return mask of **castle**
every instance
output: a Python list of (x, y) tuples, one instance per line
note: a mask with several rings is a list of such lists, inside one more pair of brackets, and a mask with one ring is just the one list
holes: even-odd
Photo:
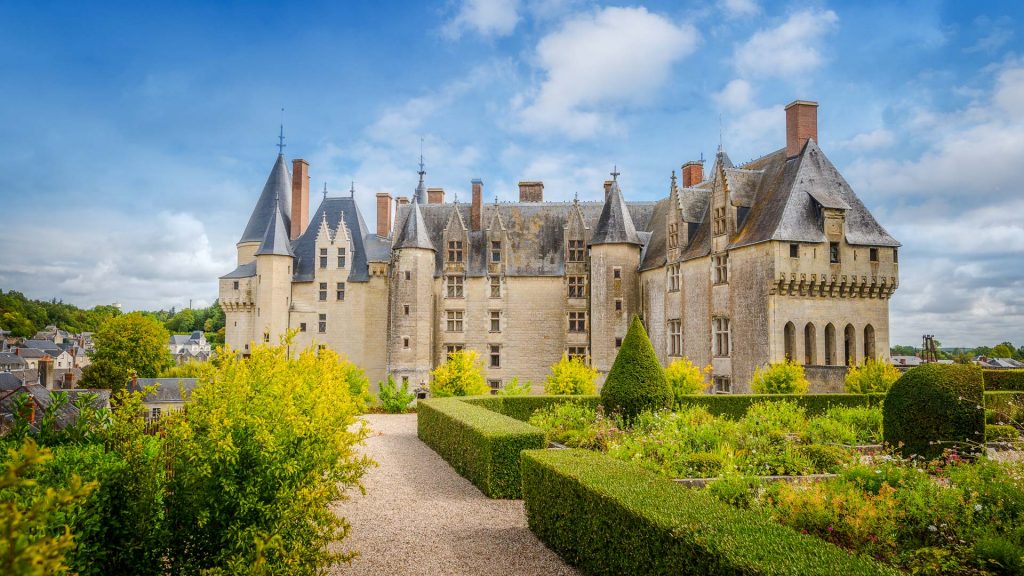
[(817, 103), (797, 100), (786, 107), (786, 146), (739, 167), (720, 149), (707, 176), (702, 162), (685, 163), (678, 183), (673, 170), (668, 196), (658, 201), (628, 201), (613, 172), (600, 201), (544, 202), (542, 182), (519, 182), (519, 202), (485, 204), (481, 180), (472, 180), (470, 204), (445, 202), (443, 189), (426, 188), (422, 161), (413, 200), (377, 193), (376, 230), (368, 229), (353, 197), (325, 197), (309, 218), (308, 163), (296, 159), (290, 174), (283, 155), (279, 155), (237, 246), (237, 268), (220, 279), (219, 298), (226, 315), (226, 343), (244, 355), (254, 343), (275, 342), (288, 330), (298, 330), (292, 347), (325, 346), (342, 353), (365, 370), (372, 383), (391, 375), (413, 387), (429, 382), (429, 372), (455, 350), (472, 348), (481, 354), (490, 386), (497, 389), (515, 377), (540, 385), (552, 364), (565, 354), (587, 358), (603, 377), (610, 368), (632, 315), (638, 313), (663, 364), (684, 356), (701, 366), (712, 365), (711, 392), (747, 392), (755, 368), (788, 358), (803, 364), (814, 391), (841, 391), (845, 366), (868, 357), (889, 357), (889, 300), (898, 284), (898, 242), (877, 222), (817, 145)]

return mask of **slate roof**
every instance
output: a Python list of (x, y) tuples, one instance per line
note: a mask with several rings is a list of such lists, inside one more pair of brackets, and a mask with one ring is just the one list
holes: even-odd
[(55, 351), (60, 350), (60, 346), (49, 340), (26, 339), (23, 344), (23, 348), (31, 348), (44, 351), (52, 350)]
[(411, 216), (406, 218), (398, 234), (395, 239), (394, 245), (394, 249), (413, 248), (436, 250), (429, 237), (417, 196), (410, 206)]
[(310, 219), (310, 225), (291, 247), (296, 259), (294, 267), (294, 280), (300, 282), (313, 281), (316, 264), (316, 238), (320, 228), (319, 224), (326, 218), (328, 227), (337, 233), (339, 223), (344, 219), (345, 226), (351, 235), (350, 273), (347, 281), (358, 282), (365, 282), (369, 280), (367, 253), (368, 246), (379, 253), (376, 233), (369, 232), (355, 201), (350, 195), (343, 197), (328, 197), (323, 200), (320, 206)]
[(15, 390), (21, 386), (23, 382), (23, 380), (17, 376), (9, 372), (0, 372), (0, 391), (10, 391)]
[(232, 279), (252, 277), (256, 276), (256, 264), (254, 259), (254, 261), (239, 265), (232, 272), (220, 277), (223, 279)]
[(257, 256), (266, 255), (294, 256), (291, 246), (290, 230), (284, 219), (278, 202), (275, 202), (273, 208), (273, 214), (267, 227), (260, 246), (255, 255)]
[(141, 389), (151, 386), (156, 386), (156, 389), (144, 398), (144, 403), (167, 402), (186, 402), (198, 383), (198, 379), (194, 378), (139, 378), (136, 380), (137, 386)]
[(0, 367), (5, 367), (14, 370), (26, 368), (28, 363), (21, 357), (13, 353), (8, 353), (0, 353)]
[(46, 355), (49, 355), (45, 351), (34, 348), (18, 348), (18, 355), (23, 358), (41, 358)]
[(613, 180), (611, 187), (605, 202), (590, 242), (591, 245), (610, 244), (642, 244), (635, 227), (617, 181)]
[(290, 229), (290, 216), (291, 178), (283, 155), (279, 154), (266, 183), (247, 224), (239, 243), (250, 242), (263, 242), (266, 231), (274, 217), (274, 205), (278, 205), (286, 230)]

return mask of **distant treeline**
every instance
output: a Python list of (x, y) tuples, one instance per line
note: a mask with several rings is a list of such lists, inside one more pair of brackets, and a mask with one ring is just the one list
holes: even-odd
[[(940, 343), (936, 342), (937, 354), (940, 359), (948, 359), (964, 362), (979, 356), (984, 356), (990, 358), (1012, 358), (1017, 360), (1024, 361), (1024, 346), (1015, 347), (1013, 343), (1006, 341), (993, 346), (980, 346), (973, 348), (941, 348)], [(896, 345), (891, 348), (891, 355), (908, 356), (914, 356), (920, 354), (922, 348), (906, 345)]]

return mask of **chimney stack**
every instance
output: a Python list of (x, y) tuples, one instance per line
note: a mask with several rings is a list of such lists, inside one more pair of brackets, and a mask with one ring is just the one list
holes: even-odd
[(786, 153), (788, 158), (799, 155), (808, 139), (818, 141), (817, 126), (817, 102), (796, 100), (785, 107), (786, 115)]
[(612, 186), (613, 182), (612, 180), (605, 180), (603, 184), (605, 201), (606, 201), (611, 191)]
[(470, 220), (471, 220), (471, 230), (476, 231), (481, 230), (482, 210), (482, 199), (483, 183), (481, 179), (477, 178), (471, 181), (472, 189)]
[(45, 355), (39, 359), (37, 367), (38, 371), (39, 384), (49, 390), (53, 390), (53, 360), (49, 355)]
[(308, 163), (302, 159), (293, 160), (292, 181), (291, 222), (290, 239), (295, 240), (304, 232), (308, 224), (309, 214), (309, 188)]
[(443, 188), (427, 188), (427, 204), (440, 204), (444, 203), (444, 196), (445, 194)]
[(542, 181), (520, 181), (518, 185), (520, 193), (520, 202), (543, 202), (543, 191), (544, 185)]
[(686, 163), (682, 166), (683, 186), (686, 188), (691, 187), (703, 182), (703, 163), (699, 161), (691, 161)]
[(384, 238), (390, 236), (391, 228), (391, 195), (387, 193), (382, 192), (376, 194), (376, 200), (377, 236)]
[(400, 196), (396, 197), (396, 204), (399, 208), (410, 203), (410, 201), (409, 197), (405, 196)]

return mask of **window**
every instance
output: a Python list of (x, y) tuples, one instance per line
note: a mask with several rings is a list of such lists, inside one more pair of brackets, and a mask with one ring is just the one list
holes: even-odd
[(869, 260), (872, 262), (878, 262), (879, 260), (878, 248), (870, 248), (869, 251)]
[(680, 273), (681, 265), (679, 264), (668, 265), (668, 292), (675, 292), (680, 290)]
[(616, 337), (615, 340), (615, 348), (617, 349), (621, 347), (623, 338), (619, 337)]
[(326, 333), (327, 329), (327, 318), (326, 314), (318, 314), (318, 333)]
[(726, 211), (725, 207), (719, 207), (714, 209), (713, 214), (713, 235), (721, 235), (726, 233)]
[(266, 332), (263, 335), (263, 340), (265, 343), (269, 343), (270, 339), (270, 334)]
[(715, 284), (723, 284), (728, 282), (728, 254), (724, 254), (713, 257), (714, 273)]
[(449, 332), (463, 332), (463, 327), (464, 311), (458, 310), (446, 310), (447, 317), (446, 330)]
[(490, 298), (501, 298), (501, 284), (500, 277), (496, 276), (490, 276)]
[(897, 248), (893, 248), (893, 261), (894, 263), (898, 263), (898, 250)]
[(568, 240), (568, 261), (573, 262), (584, 262), (584, 244), (583, 240)]
[(613, 270), (613, 278), (616, 279), (621, 279), (622, 270), (621, 267), (614, 267)]
[(408, 337), (403, 337), (403, 348), (408, 349), (410, 346), (410, 338)]
[(731, 394), (731, 378), (724, 376), (713, 376), (714, 389), (714, 393), (719, 394)]
[(345, 282), (338, 282), (336, 285), (336, 299), (339, 301), (343, 301), (345, 298)]
[(303, 323), (300, 323), (300, 332), (306, 332), (307, 330), (307, 325), (304, 321)]
[(622, 309), (622, 299), (615, 299), (615, 310), (617, 311), (621, 311)]
[(328, 254), (328, 248), (321, 248), (319, 251), (319, 266), (322, 270), (327, 268)]
[(791, 243), (789, 246), (789, 256), (792, 258), (799, 258), (799, 244), (795, 243)]
[(463, 262), (463, 242), (458, 240), (448, 241), (448, 262)]
[(585, 278), (584, 276), (568, 276), (568, 298), (582, 298), (586, 297)]
[(464, 280), (462, 276), (457, 276), (453, 275), (446, 278), (446, 294), (448, 298), (462, 298), (464, 293), (463, 290), (463, 282)]
[(155, 407), (151, 409), (150, 420), (153, 421), (159, 420), (161, 417), (161, 408), (159, 407)]
[(585, 363), (587, 362), (587, 347), (583, 346), (571, 346), (567, 348), (567, 355), (569, 359), (579, 359)]
[(500, 368), (500, 345), (489, 345), (489, 356), (490, 360), (489, 365), (490, 368)]
[(569, 314), (569, 332), (585, 332), (586, 328), (586, 312), (580, 311), (571, 311)]
[(490, 332), (501, 332), (500, 324), (501, 312), (493, 309), (490, 313)]
[(830, 263), (836, 264), (840, 262), (840, 250), (838, 242), (830, 242), (829, 246), (830, 248)]
[(491, 241), (491, 262), (496, 263), (501, 263), (501, 241)]
[(409, 376), (402, 376), (402, 384), (407, 387), (409, 383)]
[(405, 271), (404, 273), (404, 277), (406, 281), (412, 280), (411, 279), (411, 271)]
[(404, 305), (403, 306), (403, 311), (405, 316), (408, 316), (410, 313), (410, 305), (406, 304)]
[(496, 395), (501, 388), (501, 380), (487, 380), (490, 387), (492, 395)]
[(327, 283), (322, 281), (319, 285), (319, 301), (327, 301)]
[(446, 344), (445, 347), (446, 354), (446, 358), (452, 354), (464, 350), (464, 344)]
[(239, 281), (234, 281), (233, 284), (233, 288), (236, 290), (240, 289), (239, 288)]
[(721, 357), (726, 357), (730, 355), (731, 348), (730, 325), (728, 318), (721, 317), (713, 318), (713, 332), (714, 356)]
[(345, 268), (346, 264), (346, 248), (340, 246), (337, 250), (337, 264), (338, 268)]
[(681, 320), (678, 319), (668, 320), (669, 352), (669, 356), (681, 356)]
[(673, 249), (677, 247), (678, 243), (678, 230), (679, 226), (678, 223), (673, 223), (668, 226), (668, 248)]

